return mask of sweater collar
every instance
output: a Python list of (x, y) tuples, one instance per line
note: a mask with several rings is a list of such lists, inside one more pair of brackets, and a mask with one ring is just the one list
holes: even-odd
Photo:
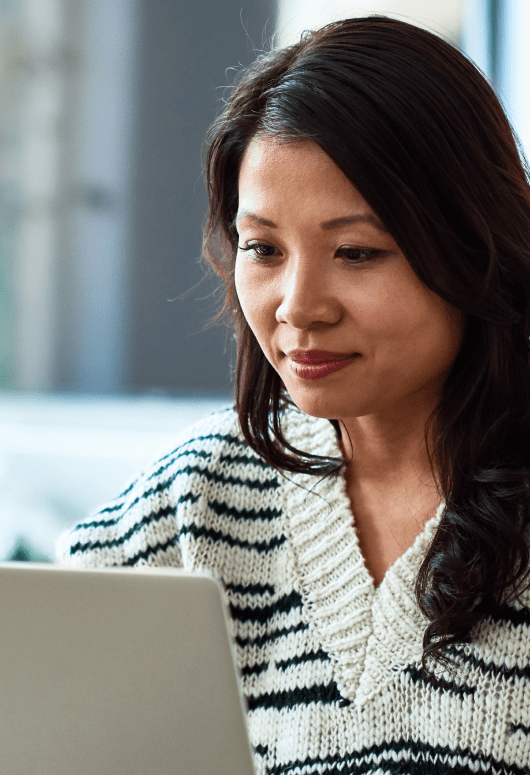
[[(305, 615), (314, 626), (324, 649), (335, 663), (337, 684), (343, 696), (361, 706), (388, 685), (403, 668), (421, 660), (423, 634), (427, 621), (420, 612), (415, 598), (414, 587), (417, 573), (443, 512), (443, 503), (411, 547), (390, 567), (377, 590), (365, 565), (359, 546), (343, 477), (335, 475), (324, 479), (305, 474), (289, 474), (284, 486), (287, 530), (302, 596)], [(339, 458), (340, 454), (334, 429), (328, 421), (318, 419), (293, 411), (284, 425), (285, 436), (296, 448), (316, 454)]]

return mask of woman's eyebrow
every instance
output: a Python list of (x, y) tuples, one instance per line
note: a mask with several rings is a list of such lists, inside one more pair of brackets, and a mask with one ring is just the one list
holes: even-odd
[(243, 210), (237, 214), (233, 222), (234, 227), (237, 222), (243, 219), (249, 219), (254, 221), (262, 225), (267, 226), (273, 228), (278, 228), (275, 223), (256, 214), (249, 211)]
[[(357, 214), (340, 217), (320, 223), (321, 228), (325, 230), (330, 230), (360, 223), (366, 223), (373, 226), (381, 232), (385, 234), (389, 233), (381, 221), (373, 214), (368, 213), (364, 214)], [(236, 215), (232, 225), (235, 227), (237, 222), (243, 219), (249, 219), (261, 225), (273, 228), (278, 228), (277, 224), (270, 220), (249, 211), (242, 211)]]
[(380, 220), (374, 215), (367, 213), (345, 216), (323, 222), (320, 225), (323, 230), (329, 230), (359, 223), (366, 223), (371, 225), (383, 233), (388, 234), (389, 232)]

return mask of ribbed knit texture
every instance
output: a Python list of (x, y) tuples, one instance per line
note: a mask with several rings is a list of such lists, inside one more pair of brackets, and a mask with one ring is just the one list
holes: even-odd
[[(442, 506), (413, 545), (392, 566), (376, 590), (360, 553), (344, 482), (340, 476), (282, 475), (267, 465), (244, 443), (234, 411), (228, 410), (199, 423), (182, 436), (176, 448), (138, 478), (118, 499), (61, 540), (60, 561), (82, 567), (147, 564), (210, 570), (222, 580), (229, 596), (240, 671), (249, 709), (249, 724), (258, 775), (361, 774), (530, 773), (530, 609), (521, 605), (505, 605), (497, 616), (481, 624), (472, 644), (453, 649), (458, 669), (440, 673), (436, 683), (421, 670), (422, 637), (425, 623), (414, 598), (415, 577), (441, 515)], [(335, 433), (330, 423), (291, 410), (284, 421), (286, 437), (304, 451), (339, 457)]]

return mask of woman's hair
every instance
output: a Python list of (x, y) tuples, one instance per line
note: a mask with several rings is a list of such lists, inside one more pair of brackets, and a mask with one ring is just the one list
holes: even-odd
[(502, 108), (487, 80), (457, 49), (427, 31), (390, 18), (375, 16), (334, 22), (285, 49), (263, 54), (241, 75), (224, 110), (211, 128), (205, 166), (210, 207), (205, 236), (205, 257), (222, 278), (226, 291), (225, 308), (235, 325), (237, 337), (236, 400), (242, 430), (249, 445), (277, 469), (325, 474), (337, 469), (337, 463), (291, 447), (281, 432), (281, 416), (286, 397), (282, 382), (264, 356), (241, 311), (234, 284), (234, 268), (238, 237), (234, 224), (238, 203), (238, 178), (242, 155), (257, 132), (285, 139), (310, 139), (320, 146), (349, 179), (388, 229), (422, 283), (464, 314), (465, 323), (462, 343), (425, 434), (431, 438), (431, 464), (446, 510), (417, 577), (416, 593), (419, 606), (430, 622), (424, 635), (424, 667), (433, 659), (447, 665), (452, 644), (471, 641), (473, 627), (487, 616), (501, 615), (501, 606), (526, 588), (529, 562), (530, 384), (529, 351), (530, 319), (530, 191), (524, 159)]

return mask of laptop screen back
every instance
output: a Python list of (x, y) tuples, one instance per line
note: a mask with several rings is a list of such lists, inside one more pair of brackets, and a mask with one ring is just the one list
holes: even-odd
[(252, 775), (253, 769), (240, 690), (235, 669), (222, 590), (211, 577), (168, 569), (138, 569), (74, 570), (57, 566), (8, 563), (0, 565), (0, 770), (5, 775)]

